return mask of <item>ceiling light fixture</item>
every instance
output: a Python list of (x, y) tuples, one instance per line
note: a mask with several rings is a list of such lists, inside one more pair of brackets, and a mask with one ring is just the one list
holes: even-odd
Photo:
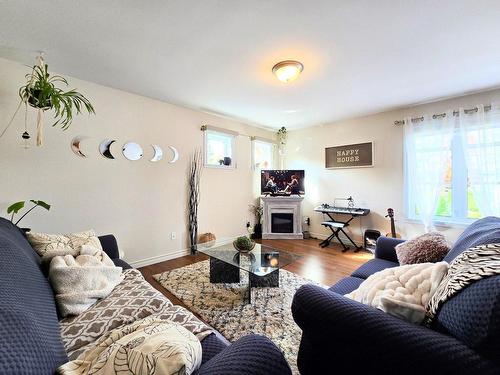
[(293, 81), (298, 78), (298, 77), (304, 68), (303, 64), (297, 61), (291, 60), (285, 60), (287, 61), (282, 61), (273, 66), (272, 71), (278, 79), (282, 82), (287, 83)]

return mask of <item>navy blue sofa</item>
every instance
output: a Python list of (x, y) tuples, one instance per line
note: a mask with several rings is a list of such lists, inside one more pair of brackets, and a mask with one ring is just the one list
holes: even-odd
[[(298, 290), (292, 304), (293, 317), (303, 331), (298, 358), (298, 366), (302, 375), (343, 373), (364, 374), (500, 374), (500, 276), (491, 277), (475, 282), (445, 303), (440, 310), (432, 329), (406, 322), (374, 308), (349, 299), (343, 296), (357, 288), (361, 282), (371, 274), (386, 268), (398, 266), (396, 254), (394, 248), (401, 240), (383, 237), (378, 240), (374, 258), (327, 290), (313, 285), (305, 285)], [(473, 246), (491, 243), (500, 243), (500, 218), (488, 217), (475, 222), (464, 231), (445, 258), (448, 263), (465, 250)]]
[[(61, 339), (54, 295), (49, 283), (41, 270), (39, 257), (27, 241), (23, 232), (7, 220), (0, 218), (0, 375), (13, 374), (53, 374), (57, 368), (68, 360)], [(280, 350), (266, 337), (257, 335), (248, 335), (231, 344), (219, 334), (215, 333), (210, 335), (202, 341), (203, 356), (202, 365), (196, 375), (289, 375), (291, 371)], [(132, 268), (126, 262), (120, 259), (116, 239), (111, 235), (99, 237), (103, 248), (116, 264), (124, 268)]]

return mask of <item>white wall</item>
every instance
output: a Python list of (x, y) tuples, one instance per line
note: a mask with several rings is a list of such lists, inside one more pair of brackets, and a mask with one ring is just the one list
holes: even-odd
[[(361, 233), (367, 228), (378, 229), (384, 234), (390, 231), (388, 219), (384, 218), (389, 207), (395, 210), (397, 230), (405, 239), (423, 232), (423, 225), (404, 219), (403, 165), (403, 127), (394, 125), (394, 120), (401, 120), (406, 116), (418, 116), (425, 114), (441, 113), (446, 110), (461, 107), (470, 108), (477, 104), (487, 104), (500, 99), (500, 90), (487, 92), (418, 106), (402, 110), (397, 110), (289, 132), (287, 148), (286, 167), (292, 169), (306, 169), (306, 194), (303, 206), (304, 215), (311, 218), (310, 232), (319, 237), (323, 237), (330, 232), (321, 227), (322, 215), (313, 211), (314, 207), (324, 202), (333, 203), (334, 198), (353, 196), (357, 206), (369, 207), (371, 211), (369, 216), (354, 220), (350, 230), (356, 239), (361, 242)], [(364, 142), (374, 141), (375, 167), (368, 168), (328, 170), (324, 168), (324, 148), (332, 146)], [(459, 226), (442, 226), (437, 228), (444, 232), (451, 243), (465, 228)]]
[[(22, 222), (22, 226), (30, 227), (36, 231), (65, 233), (93, 228), (98, 234), (113, 233), (118, 239), (120, 247), (125, 253), (125, 259), (136, 264), (151, 263), (179, 255), (188, 247), (186, 223), (186, 173), (189, 154), (204, 143), (200, 125), (207, 124), (227, 128), (249, 135), (272, 138), (274, 134), (227, 119), (199, 112), (76, 79), (69, 78), (70, 84), (90, 99), (96, 110), (96, 116), (77, 116), (68, 131), (50, 127), (50, 116), (46, 116), (45, 144), (41, 147), (22, 148), (20, 135), (24, 129), (24, 110), (18, 115), (15, 122), (0, 141), (0, 216), (6, 216), (5, 208), (12, 202), (27, 199), (42, 199), (53, 205), (50, 213), (39, 210)], [(204, 168), (199, 213), (200, 233), (211, 230), (219, 238), (230, 238), (246, 232), (245, 223), (253, 218), (248, 209), (248, 204), (253, 203), (256, 196), (254, 174), (251, 169), (251, 143), (249, 137), (239, 135), (237, 139), (237, 170)], [(0, 130), (5, 126), (15, 110), (19, 99), (17, 93), (29, 68), (11, 61), (0, 59)], [(121, 154), (120, 146), (127, 141), (137, 141), (145, 150), (145, 158), (134, 162), (126, 160)], [(98, 144), (105, 138), (118, 139), (113, 150), (117, 160), (106, 160), (98, 153)], [(91, 138), (82, 142), (82, 149), (90, 156), (86, 159), (78, 158), (70, 149), (70, 142), (75, 135), (84, 135)], [(148, 160), (152, 153), (150, 143), (156, 143), (163, 147), (166, 158), (156, 164)], [(167, 145), (177, 147), (181, 156), (177, 163), (169, 164), (166, 159), (170, 157)], [(35, 112), (29, 111), (29, 132), (34, 137)], [(176, 232), (177, 240), (171, 240), (170, 232)]]

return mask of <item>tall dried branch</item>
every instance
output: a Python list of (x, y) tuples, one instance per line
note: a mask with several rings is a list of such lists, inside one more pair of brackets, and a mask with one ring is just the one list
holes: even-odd
[(198, 207), (200, 199), (200, 184), (202, 169), (202, 154), (201, 149), (197, 148), (192, 154), (189, 161), (188, 172), (188, 227), (191, 252), (194, 254), (196, 250), (197, 239), (198, 235)]

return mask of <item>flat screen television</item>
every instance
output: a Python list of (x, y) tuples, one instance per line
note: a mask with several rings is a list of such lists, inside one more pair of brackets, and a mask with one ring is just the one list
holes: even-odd
[(261, 194), (266, 195), (305, 195), (304, 182), (304, 170), (261, 170)]

